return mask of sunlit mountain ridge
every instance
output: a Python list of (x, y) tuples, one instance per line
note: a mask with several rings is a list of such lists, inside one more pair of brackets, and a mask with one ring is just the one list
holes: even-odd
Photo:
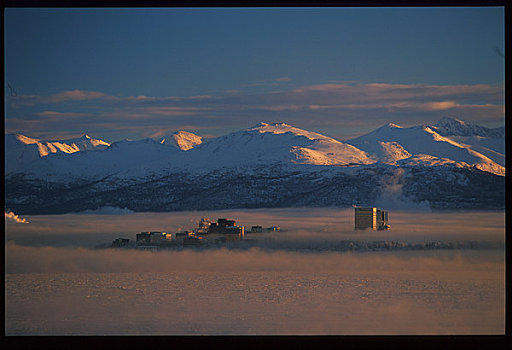
[(202, 143), (203, 139), (202, 137), (187, 131), (180, 130), (176, 132), (171, 135), (164, 136), (158, 141), (162, 144), (171, 146), (179, 149), (185, 151), (189, 150)]
[[(465, 143), (467, 138), (454, 139), (448, 136), (443, 136), (436, 132), (437, 128), (433, 126), (424, 125), (405, 128), (392, 124), (388, 124), (360, 137), (347, 141), (349, 143), (370, 154), (375, 160), (395, 165), (399, 165), (396, 161), (401, 161), (401, 165), (407, 163), (407, 159), (413, 160), (419, 157), (433, 160), (430, 164), (425, 161), (421, 164), (425, 166), (430, 165), (449, 164), (459, 167), (469, 167), (473, 166), (478, 169), (499, 175), (505, 176), (505, 168), (500, 164), (503, 164), (503, 155), (499, 149), (483, 154), (474, 149), (471, 145)], [(497, 149), (500, 142), (494, 142)], [(498, 139), (501, 143), (505, 143), (503, 139)]]
[[(139, 176), (176, 170), (209, 171), (225, 167), (243, 167), (277, 163), (288, 165), (356, 166), (382, 163), (398, 166), (405, 164), (416, 164), (415, 160), (421, 157), (423, 166), (431, 166), (446, 165), (461, 167), (472, 167), (501, 176), (505, 175), (504, 160), (504, 139), (491, 132), (487, 128), (471, 126), (468, 136), (460, 136), (461, 130), (454, 136), (443, 136), (437, 132), (440, 127), (423, 125), (405, 128), (391, 123), (385, 125), (365, 135), (343, 142), (321, 134), (297, 128), (284, 123), (261, 123), (250, 128), (208, 140), (189, 132), (181, 131), (158, 139), (128, 140), (119, 141), (112, 144), (85, 136), (79, 139), (56, 141), (42, 141), (21, 135), (6, 135), (6, 173), (25, 173), (44, 179), (49, 177), (65, 179), (86, 178), (130, 173), (135, 176)], [(443, 134), (448, 134), (448, 118), (443, 118), (438, 124), (443, 126)], [(464, 123), (456, 120), (451, 124), (467, 127)], [(95, 152), (78, 153), (87, 150), (103, 151)]]
[(7, 134), (5, 137), (5, 161), (6, 173), (18, 170), (27, 164), (39, 158), (50, 154), (63, 153), (69, 154), (82, 151), (91, 150), (103, 150), (110, 146), (110, 144), (102, 140), (92, 138), (85, 134), (79, 138), (68, 139), (55, 141), (53, 140), (42, 140), (25, 136), (21, 134)]
[[(327, 136), (294, 127), (284, 123), (261, 123), (252, 127), (208, 140), (188, 132), (179, 132), (164, 138), (117, 141), (102, 150), (83, 149), (72, 153), (62, 152), (39, 154), (21, 164), (9, 164), (5, 179), (6, 207), (19, 214), (36, 213), (56, 214), (96, 209), (104, 206), (126, 208), (135, 211), (163, 211), (310, 206), (332, 206), (347, 207), (353, 204), (386, 206), (427, 207), (438, 209), (504, 209), (504, 150), (504, 139), (490, 136), (444, 136), (438, 133), (436, 127), (427, 125), (403, 127), (390, 123), (362, 136), (343, 142)], [(17, 157), (6, 157), (6, 161), (16, 163)], [(35, 147), (29, 139), (25, 147)], [(6, 153), (10, 152), (6, 140)]]

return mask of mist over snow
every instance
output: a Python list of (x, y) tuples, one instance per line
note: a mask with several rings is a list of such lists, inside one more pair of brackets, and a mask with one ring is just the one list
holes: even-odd
[[(505, 215), (502, 211), (437, 212), (404, 210), (389, 210), (390, 231), (354, 231), (354, 209), (320, 208), (281, 208), (269, 209), (174, 212), (168, 213), (134, 213), (122, 215), (94, 214), (72, 214), (40, 216), (27, 216), (32, 225), (18, 225), (14, 223), (6, 222), (6, 242), (11, 241), (20, 245), (43, 246), (70, 246), (88, 248), (104, 243), (110, 244), (114, 239), (122, 237), (134, 240), (136, 234), (145, 231), (156, 231), (172, 233), (196, 228), (200, 219), (205, 217), (215, 221), (219, 218), (228, 218), (233, 219), (248, 230), (256, 224), (265, 227), (278, 226), (286, 232), (246, 234), (246, 239), (256, 239), (262, 248), (291, 249), (311, 246), (319, 249), (332, 247), (343, 240), (372, 241), (426, 242), (431, 241), (467, 241), (504, 242), (505, 232)], [(267, 237), (273, 238), (271, 243), (264, 243)]]
[(486, 252), (465, 252), (453, 255), (448, 252), (403, 254), (338, 254), (334, 253), (308, 254), (287, 252), (239, 251), (220, 250), (207, 252), (186, 251), (153, 253), (149, 252), (103, 251), (48, 247), (37, 248), (7, 244), (5, 287), (6, 300), (5, 325), (7, 335), (279, 335), (441, 334), (446, 335), (481, 334), (503, 334), (505, 314), (504, 256)]
[(246, 250), (220, 249), (204, 251), (193, 250), (152, 252), (136, 250), (92, 250), (83, 248), (57, 247), (39, 247), (21, 246), (9, 241), (6, 245), (6, 273), (78, 273), (89, 272), (93, 273), (182, 272), (242, 272), (246, 271), (305, 272), (342, 272), (352, 274), (365, 273), (409, 273), (428, 272), (441, 274), (449, 269), (453, 272), (472, 270), (484, 272), (490, 269), (502, 271), (504, 255), (486, 251), (450, 252), (443, 251), (437, 252), (430, 251), (420, 252), (347, 253), (329, 252), (308, 253), (279, 250), (275, 251), (268, 251), (257, 248)]
[(398, 168), (393, 170), (388, 174), (382, 177), (380, 183), (382, 190), (381, 194), (374, 204), (378, 207), (386, 208), (390, 210), (411, 211), (421, 211), (430, 212), (431, 208), (428, 201), (413, 201), (405, 196), (403, 194), (403, 187), (406, 174), (405, 170), (401, 168)]
[[(500, 334), (504, 333), (505, 297), (505, 215), (503, 211), (468, 212), (390, 211), (391, 231), (353, 231), (353, 211), (334, 208), (277, 208), (269, 209), (202, 211), (162, 213), (34, 215), (29, 226), (6, 222), (5, 252), (6, 334), (11, 335), (207, 335), (448, 334)], [(173, 231), (194, 228), (202, 217), (235, 219), (239, 225), (279, 226), (287, 231), (244, 235), (248, 239), (260, 240), (261, 245), (245, 248), (230, 246), (207, 249), (164, 250), (153, 252), (130, 249), (92, 249), (97, 243), (108, 243), (119, 237), (133, 239), (139, 231)], [(479, 249), (371, 251), (332, 251), (327, 248), (348, 240), (363, 242), (394, 240), (413, 243), (436, 241), (500, 242), (496, 247)]]
[[(395, 270), (406, 271), (441, 271), (449, 266), (462, 270), (471, 265), (476, 269), (486, 269), (481, 260), (502, 261), (504, 249), (486, 250), (433, 251), (424, 250), (385, 252), (339, 252), (328, 250), (343, 241), (394, 241), (416, 243), (435, 241), (466, 241), (503, 243), (505, 239), (504, 212), (465, 212), (389, 211), (390, 231), (354, 231), (353, 209), (343, 210), (332, 208), (284, 208), (268, 210), (261, 209), (162, 213), (130, 213), (125, 215), (98, 213), (86, 215), (72, 214), (53, 216), (30, 216), (31, 225), (6, 224), (6, 273), (61, 272), (126, 272), (233, 271), (341, 271), (350, 272)], [(136, 234), (142, 231), (176, 232), (197, 227), (199, 220), (205, 217), (215, 220), (221, 218), (235, 219), (238, 225), (244, 225), (248, 231), (252, 225), (280, 226), (283, 231), (268, 233), (245, 233), (245, 239), (260, 242), (252, 247), (236, 249), (236, 245), (203, 250), (194, 249), (161, 251), (156, 253), (134, 250), (92, 249), (96, 244), (109, 243), (115, 238), (122, 237), (134, 240)]]
[(133, 211), (126, 208), (113, 207), (109, 206), (105, 206), (94, 210), (86, 210), (82, 212), (81, 212), (77, 214), (82, 214), (86, 215), (90, 214), (97, 215), (122, 215), (134, 213)]

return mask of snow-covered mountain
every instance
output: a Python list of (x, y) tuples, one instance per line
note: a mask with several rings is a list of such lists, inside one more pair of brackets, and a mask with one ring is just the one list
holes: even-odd
[(187, 151), (202, 143), (203, 139), (202, 137), (192, 133), (184, 131), (179, 131), (173, 134), (165, 136), (159, 140), (160, 143), (166, 145), (177, 148), (183, 151)]
[(88, 135), (84, 135), (80, 138), (61, 140), (42, 140), (33, 138), (20, 134), (7, 134), (5, 137), (5, 163), (6, 173), (19, 170), (24, 166), (39, 158), (44, 157), (50, 154), (59, 153), (64, 153), (69, 154), (89, 150), (103, 150), (110, 146), (110, 144), (101, 140), (92, 138)]
[[(6, 171), (6, 207), (20, 214), (35, 213), (58, 213), (95, 209), (104, 206), (127, 208), (134, 211), (160, 211), (295, 206), (343, 206), (380, 204), (390, 194), (410, 203), (427, 202), (434, 208), (502, 208), (504, 204), (504, 169), (498, 158), (504, 154), (487, 147), (496, 138), (481, 136), (441, 136), (435, 126), (419, 126), (406, 128), (393, 124), (388, 124), (360, 137), (343, 142), (320, 134), (300, 129), (284, 123), (261, 123), (253, 127), (205, 141), (199, 136), (182, 131), (164, 138), (114, 142), (110, 145), (89, 141), (95, 148), (107, 147), (93, 152), (83, 152), (76, 142), (65, 144), (74, 144), (79, 151), (47, 153), (44, 157), (39, 152), (33, 160), (20, 162), (24, 157), (6, 157), (10, 171)], [(44, 142), (24, 137), (25, 144), (39, 150), (38, 142), (48, 147)], [(19, 146), (16, 142), (6, 137), (6, 154)], [(454, 137), (479, 139), (480, 145), (456, 141)]]
[(21, 171), (31, 177), (50, 181), (71, 182), (79, 180), (92, 180), (112, 176), (123, 178), (139, 177), (144, 178), (172, 164), (174, 160), (181, 151), (177, 148), (164, 145), (150, 138), (139, 140), (124, 140), (112, 143), (109, 147), (102, 151), (96, 152), (82, 152), (74, 154), (52, 154), (46, 157), (35, 160), (24, 166)]
[(464, 121), (454, 118), (447, 117), (443, 117), (433, 126), (436, 132), (443, 136), (474, 136), (483, 137), (500, 138), (504, 138), (505, 134), (505, 130), (504, 126), (496, 128), (488, 128), (474, 124), (466, 123)]
[[(499, 155), (489, 152), (485, 155), (475, 150), (469, 145), (458, 142), (447, 136), (441, 136), (433, 127), (424, 125), (404, 128), (395, 124), (390, 123), (362, 136), (347, 141), (347, 142), (368, 153), (377, 161), (396, 165), (398, 160), (403, 164), (417, 164), (420, 159), (423, 166), (432, 165), (450, 164), (459, 167), (473, 166), (481, 170), (500, 175), (505, 175), (505, 168)], [(413, 163), (408, 162), (409, 158)]]
[(469, 124), (457, 119), (444, 117), (433, 126), (431, 128), (440, 134), (448, 137), (459, 144), (463, 144), (473, 150), (489, 158), (501, 166), (505, 166), (505, 127), (492, 128), (488, 128), (473, 124)]
[[(52, 178), (56, 180), (101, 177), (117, 174), (129, 176), (144, 176), (172, 171), (198, 171), (205, 172), (228, 167), (246, 167), (279, 164), (287, 166), (295, 165), (352, 166), (382, 163), (393, 165), (418, 163), (419, 158), (424, 166), (429, 165), (449, 164), (459, 167), (473, 167), (499, 175), (504, 175), (504, 153), (490, 144), (497, 139), (474, 136), (473, 144), (467, 144), (468, 136), (460, 143), (449, 137), (440, 135), (430, 126), (418, 126), (406, 128), (390, 123), (360, 137), (342, 142), (326, 136), (294, 127), (284, 123), (261, 123), (253, 127), (203, 142), (201, 137), (190, 132), (180, 131), (158, 140), (148, 139), (133, 141), (125, 140), (111, 144), (85, 136), (79, 139), (60, 141), (42, 141), (19, 135), (6, 135), (6, 173), (23, 172), (42, 179)], [(103, 152), (75, 152), (99, 149)]]
[(297, 164), (348, 166), (373, 163), (366, 153), (353, 146), (319, 134), (299, 129), (283, 123), (273, 124), (262, 123), (251, 128), (233, 133), (191, 146), (195, 142), (199, 141), (199, 137), (191, 133), (180, 132), (173, 135), (178, 137), (161, 139), (157, 141), (150, 139), (135, 141), (124, 140), (113, 144), (101, 153), (85, 153), (71, 157), (67, 155), (56, 155), (33, 161), (17, 171), (26, 173), (36, 178), (58, 181), (73, 181), (79, 179), (91, 179), (113, 175), (125, 177), (146, 177), (150, 175), (160, 175), (175, 171), (191, 171), (203, 173), (227, 167), (241, 167), (264, 166), (279, 164), (290, 166)]
[(290, 165), (294, 164), (331, 165), (367, 164), (373, 163), (366, 153), (350, 145), (320, 134), (296, 128), (284, 123), (269, 124), (261, 123), (253, 127), (213, 139), (198, 146), (189, 152), (189, 167), (211, 170), (215, 168), (278, 164)]

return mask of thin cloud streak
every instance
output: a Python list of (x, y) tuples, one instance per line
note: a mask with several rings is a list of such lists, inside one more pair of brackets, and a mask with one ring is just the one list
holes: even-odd
[(64, 102), (69, 101), (81, 101), (103, 99), (110, 99), (115, 98), (101, 92), (93, 91), (72, 90), (70, 91), (65, 91), (55, 94), (47, 96), (35, 95), (19, 95), (11, 97), (11, 102), (15, 107), (22, 106), (29, 106), (43, 104), (48, 104)]
[[(35, 137), (35, 133), (84, 132), (106, 135), (128, 130), (130, 126), (135, 126), (133, 138), (154, 133), (161, 128), (174, 131), (181, 130), (185, 124), (198, 130), (208, 128), (217, 136), (225, 134), (227, 130), (244, 129), (261, 121), (272, 122), (283, 121), (298, 127), (333, 127), (330, 136), (341, 139), (354, 133), (353, 127), (366, 127), (368, 131), (388, 122), (392, 122), (406, 126), (436, 122), (440, 118), (447, 115), (456, 117), (469, 122), (483, 122), (504, 123), (504, 85), (424, 85), (372, 83), (366, 84), (329, 83), (299, 87), (289, 90), (252, 94), (240, 92), (216, 96), (204, 95), (185, 97), (170, 96), (164, 97), (136, 96), (118, 97), (95, 91), (66, 91), (49, 96), (29, 95), (8, 96), (7, 101), (6, 132), (22, 132)], [(272, 81), (287, 82), (289, 78), (278, 78)], [(48, 104), (52, 104), (52, 109), (47, 109)]]

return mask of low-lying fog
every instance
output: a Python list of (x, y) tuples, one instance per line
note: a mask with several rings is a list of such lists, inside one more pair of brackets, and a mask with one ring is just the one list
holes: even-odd
[[(363, 261), (366, 265), (368, 260), (351, 258), (349, 253), (341, 254), (320, 254), (320, 250), (326, 250), (343, 240), (368, 241), (392, 240), (406, 242), (450, 241), (461, 242), (468, 241), (504, 243), (504, 212), (391, 212), (389, 218), (391, 229), (386, 231), (353, 231), (353, 209), (299, 209), (239, 210), (191, 212), (155, 213), (130, 213), (122, 215), (102, 214), (79, 214), (36, 216), (27, 216), (28, 224), (6, 221), (6, 272), (84, 272), (177, 271), (184, 269), (207, 270), (232, 269), (236, 260), (236, 270), (245, 269), (256, 271), (261, 270), (288, 269), (293, 265), (295, 270), (308, 269), (312, 271), (323, 266), (348, 266), (352, 269)], [(269, 226), (278, 226), (287, 231), (267, 233), (247, 233), (244, 238), (257, 240), (260, 244), (248, 250), (227, 249), (223, 248), (199, 252), (193, 248), (182, 251), (162, 251), (157, 254), (131, 250), (93, 250), (95, 245), (108, 244), (114, 239), (120, 237), (135, 239), (135, 234), (141, 231), (175, 232), (179, 230), (196, 228), (201, 217), (208, 217), (213, 220), (222, 217), (235, 219), (238, 224), (249, 228), (254, 225)], [(390, 264), (397, 267), (407, 258), (406, 268), (415, 269), (431, 265), (434, 261), (442, 265), (442, 251), (424, 252), (420, 255), (417, 251), (404, 251), (385, 258), (383, 252), (375, 257), (384, 261), (367, 265), (373, 269)], [(306, 247), (313, 248), (310, 255), (291, 254)], [(502, 250), (492, 253), (502, 259)], [(473, 256), (486, 254), (473, 252)], [(428, 259), (419, 262), (418, 257)], [(270, 242), (264, 238), (272, 237)], [(338, 259), (344, 260), (333, 264)]]
[[(504, 242), (505, 232), (505, 213), (497, 211), (487, 212), (459, 212), (391, 211), (389, 215), (390, 231), (354, 231), (354, 209), (314, 208), (291, 208), (289, 209), (265, 209), (156, 213), (131, 213), (118, 215), (100, 214), (71, 214), (61, 215), (27, 216), (28, 224), (17, 223), (11, 220), (6, 221), (6, 242), (11, 241), (21, 245), (44, 246), (79, 246), (91, 248), (102, 243), (110, 243), (114, 238), (122, 237), (134, 240), (136, 234), (142, 231), (153, 231), (172, 232), (197, 228), (199, 219), (207, 217), (214, 221), (218, 218), (228, 218), (236, 220), (238, 225), (246, 226), (246, 232), (252, 225), (260, 225), (264, 227), (278, 226), (285, 230), (271, 235), (274, 240), (289, 242), (304, 240), (318, 242), (349, 240), (391, 240), (411, 242), (442, 241), (479, 241)], [(246, 238), (257, 239), (266, 236), (261, 234), (246, 234)]]
[[(353, 231), (353, 210), (298, 208), (294, 209), (206, 211), (200, 212), (101, 214), (74, 214), (50, 216), (29, 216), (6, 221), (6, 319), (7, 335), (124, 334), (474, 334), (502, 334), (504, 330), (504, 270), (505, 212), (419, 212), (393, 211), (389, 213), (390, 231)], [(270, 243), (241, 249), (228, 248), (167, 250), (152, 252), (129, 249), (93, 249), (95, 245), (107, 243), (118, 237), (134, 239), (139, 231), (173, 232), (195, 228), (202, 217), (235, 219), (239, 225), (249, 228), (254, 225), (281, 227), (285, 232), (246, 234), (246, 238), (261, 240), (265, 235), (274, 238)], [(438, 241), (469, 241), (498, 243), (493, 249), (466, 249), (347, 252), (318, 249), (300, 250), (305, 247), (326, 248), (342, 240), (419, 242)]]

